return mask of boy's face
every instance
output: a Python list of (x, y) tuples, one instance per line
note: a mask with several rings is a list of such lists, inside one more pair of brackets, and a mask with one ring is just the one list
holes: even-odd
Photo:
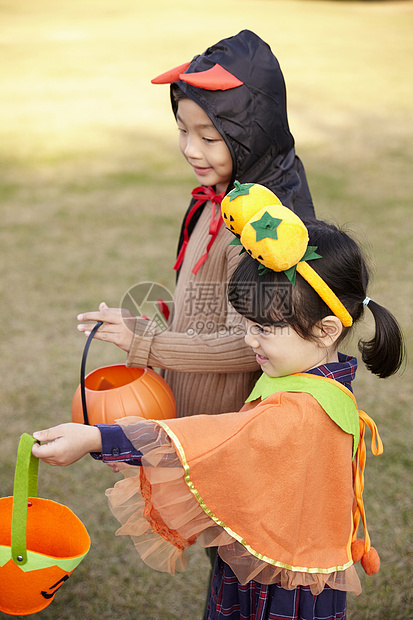
[(232, 159), (228, 148), (223, 139), (202, 108), (190, 99), (184, 99), (178, 102), (177, 121), (179, 132), (179, 147), (186, 160), (192, 167), (199, 183), (206, 186), (216, 186), (217, 193), (225, 191), (231, 179), (232, 173)]

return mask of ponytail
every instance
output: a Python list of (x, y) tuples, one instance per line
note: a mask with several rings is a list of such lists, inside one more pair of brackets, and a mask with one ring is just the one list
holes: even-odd
[(405, 348), (404, 339), (399, 324), (391, 313), (385, 308), (381, 306), (367, 297), (364, 301), (364, 305), (368, 307), (372, 313), (375, 321), (375, 332), (374, 337), (370, 340), (359, 340), (358, 347), (363, 361), (369, 370), (381, 378), (386, 378), (396, 373), (399, 369), (402, 363), (405, 353)]

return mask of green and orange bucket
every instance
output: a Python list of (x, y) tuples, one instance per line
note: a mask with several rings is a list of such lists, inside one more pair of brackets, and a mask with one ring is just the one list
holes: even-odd
[(90, 547), (90, 539), (86, 528), (76, 515), (67, 507), (51, 500), (38, 498), (37, 493), (38, 468), (39, 460), (30, 453), (36, 440), (26, 433), (21, 436), (18, 448), (14, 480), (13, 496), (0, 498), (0, 612), (11, 615), (27, 615), (37, 613), (49, 605), (53, 600), (57, 591), (62, 587), (74, 570), (86, 555)]

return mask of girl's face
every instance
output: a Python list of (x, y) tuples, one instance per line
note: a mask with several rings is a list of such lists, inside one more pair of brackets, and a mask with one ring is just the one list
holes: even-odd
[(246, 319), (247, 325), (245, 340), (246, 344), (251, 347), (256, 355), (257, 361), (263, 371), (271, 377), (279, 377), (301, 372), (305, 372), (319, 365), (338, 360), (336, 351), (321, 345), (318, 341), (306, 340), (299, 335), (290, 325), (280, 326), (262, 326)]
[(217, 194), (225, 191), (231, 179), (232, 173), (232, 159), (228, 148), (223, 139), (202, 108), (189, 98), (178, 101), (177, 120), (179, 132), (179, 147), (186, 160), (192, 167), (199, 183), (206, 186), (216, 186)]

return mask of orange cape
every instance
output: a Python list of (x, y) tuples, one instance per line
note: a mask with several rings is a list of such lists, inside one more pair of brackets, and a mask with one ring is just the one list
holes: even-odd
[[(326, 412), (312, 394), (281, 391), (271, 395), (254, 406), (247, 405), (238, 413), (220, 414), (219, 419), (208, 415), (158, 422), (173, 442), (185, 471), (185, 482), (205, 512), (253, 555), (270, 564), (296, 571), (313, 573), (329, 573), (346, 569), (352, 564), (351, 545), (353, 530), (353, 473), (352, 469), (353, 435), (344, 431)], [(353, 427), (358, 428), (358, 410), (352, 399), (346, 396), (353, 416)], [(330, 394), (342, 392), (338, 383), (328, 386)]]
[(163, 421), (125, 418), (118, 421), (128, 438), (142, 454), (142, 467), (123, 466), (124, 479), (107, 491), (110, 508), (122, 525), (116, 534), (130, 535), (141, 558), (152, 568), (173, 574), (186, 568), (188, 559), (187, 550), (196, 540), (203, 547), (218, 546), (221, 558), (229, 564), (242, 584), (253, 579), (263, 584), (280, 583), (283, 588), (292, 589), (299, 585), (308, 585), (316, 596), (325, 586), (360, 593), (361, 588), (351, 555), (351, 547), (356, 538), (360, 518), (365, 530), (364, 554), (371, 552), (362, 498), (366, 452), (364, 440), (365, 424), (369, 426), (373, 434), (372, 453), (382, 453), (382, 444), (374, 423), (364, 412), (358, 410), (353, 394), (338, 382), (312, 375), (300, 374), (276, 379), (264, 376), (258, 381), (248, 402), (240, 412)]

